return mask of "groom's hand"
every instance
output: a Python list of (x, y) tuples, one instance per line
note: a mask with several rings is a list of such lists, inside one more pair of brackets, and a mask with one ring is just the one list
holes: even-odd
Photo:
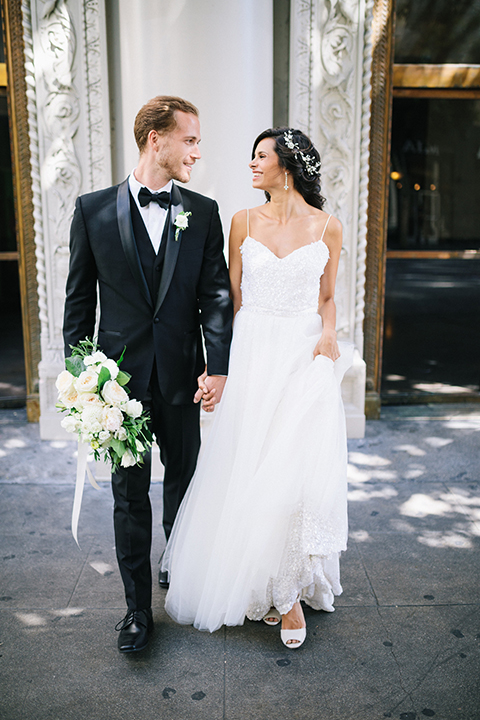
[(206, 371), (197, 379), (199, 388), (195, 394), (194, 398), (194, 402), (197, 403), (202, 399), (203, 409), (207, 412), (213, 412), (215, 406), (221, 399), (226, 380), (225, 376), (208, 376)]

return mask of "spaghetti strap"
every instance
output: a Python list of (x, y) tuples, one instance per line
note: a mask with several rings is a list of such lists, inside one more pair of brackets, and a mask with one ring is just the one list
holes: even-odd
[(323, 230), (322, 235), (320, 239), (320, 242), (324, 241), (323, 240), (324, 235), (328, 225), (329, 221), (332, 216), (331, 213), (328, 217)]
[(247, 238), (249, 235), (249, 210), (248, 208), (246, 209), (247, 215)]

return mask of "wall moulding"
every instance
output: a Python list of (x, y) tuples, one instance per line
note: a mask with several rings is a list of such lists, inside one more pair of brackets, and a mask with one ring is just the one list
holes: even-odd
[(363, 400), (365, 367), (361, 358), (363, 350), (364, 288), (365, 281), (369, 154), (370, 105), (372, 50), (371, 20), (374, 0), (293, 0), (291, 8), (290, 75), (290, 125), (301, 128), (310, 136), (322, 155), (322, 193), (327, 199), (326, 209), (340, 219), (344, 229), (344, 239), (336, 289), (337, 327), (340, 337), (349, 339), (356, 344), (359, 361), (352, 372), (356, 374), (355, 393), (356, 412), (364, 418)]
[(106, 69), (105, 9), (103, 0), (22, 0), (22, 10), (30, 149), (31, 177), (41, 338), (41, 359), (39, 370), (41, 435), (46, 438), (56, 437), (61, 432), (55, 406), (55, 379), (63, 364), (63, 348), (62, 329), (65, 285), (68, 268), (69, 229), (76, 196), (111, 184), (110, 131), (108, 104), (108, 75)]

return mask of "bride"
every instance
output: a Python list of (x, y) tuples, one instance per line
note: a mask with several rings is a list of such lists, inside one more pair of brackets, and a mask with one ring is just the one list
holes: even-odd
[[(174, 621), (212, 632), (224, 625), (241, 625), (246, 617), (273, 625), (282, 622), (281, 639), (288, 648), (299, 648), (306, 636), (306, 625), (300, 599), (316, 610), (333, 611), (334, 595), (340, 595), (339, 556), (347, 541), (345, 421), (339, 383), (351, 360), (351, 347), (336, 340), (334, 290), (342, 242), (341, 222), (322, 210), (325, 201), (320, 192), (320, 156), (310, 141), (299, 129), (277, 128), (262, 132), (254, 143), (252, 158), (253, 187), (264, 190), (268, 203), (233, 216), (230, 237), (230, 277), (235, 316), (229, 375), (209, 436), (203, 448), (195, 474), (179, 512), (164, 557), (162, 569), (169, 571), (170, 581), (165, 608)], [(218, 399), (201, 377), (196, 401), (203, 397), (204, 409), (211, 412)]]

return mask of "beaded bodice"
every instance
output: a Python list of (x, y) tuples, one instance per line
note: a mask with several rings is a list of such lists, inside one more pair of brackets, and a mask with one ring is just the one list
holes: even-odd
[(322, 239), (299, 248), (283, 258), (278, 257), (264, 245), (248, 235), (241, 246), (242, 260), (242, 307), (249, 310), (284, 315), (292, 315), (317, 310), (320, 279), (329, 258), (329, 251)]

